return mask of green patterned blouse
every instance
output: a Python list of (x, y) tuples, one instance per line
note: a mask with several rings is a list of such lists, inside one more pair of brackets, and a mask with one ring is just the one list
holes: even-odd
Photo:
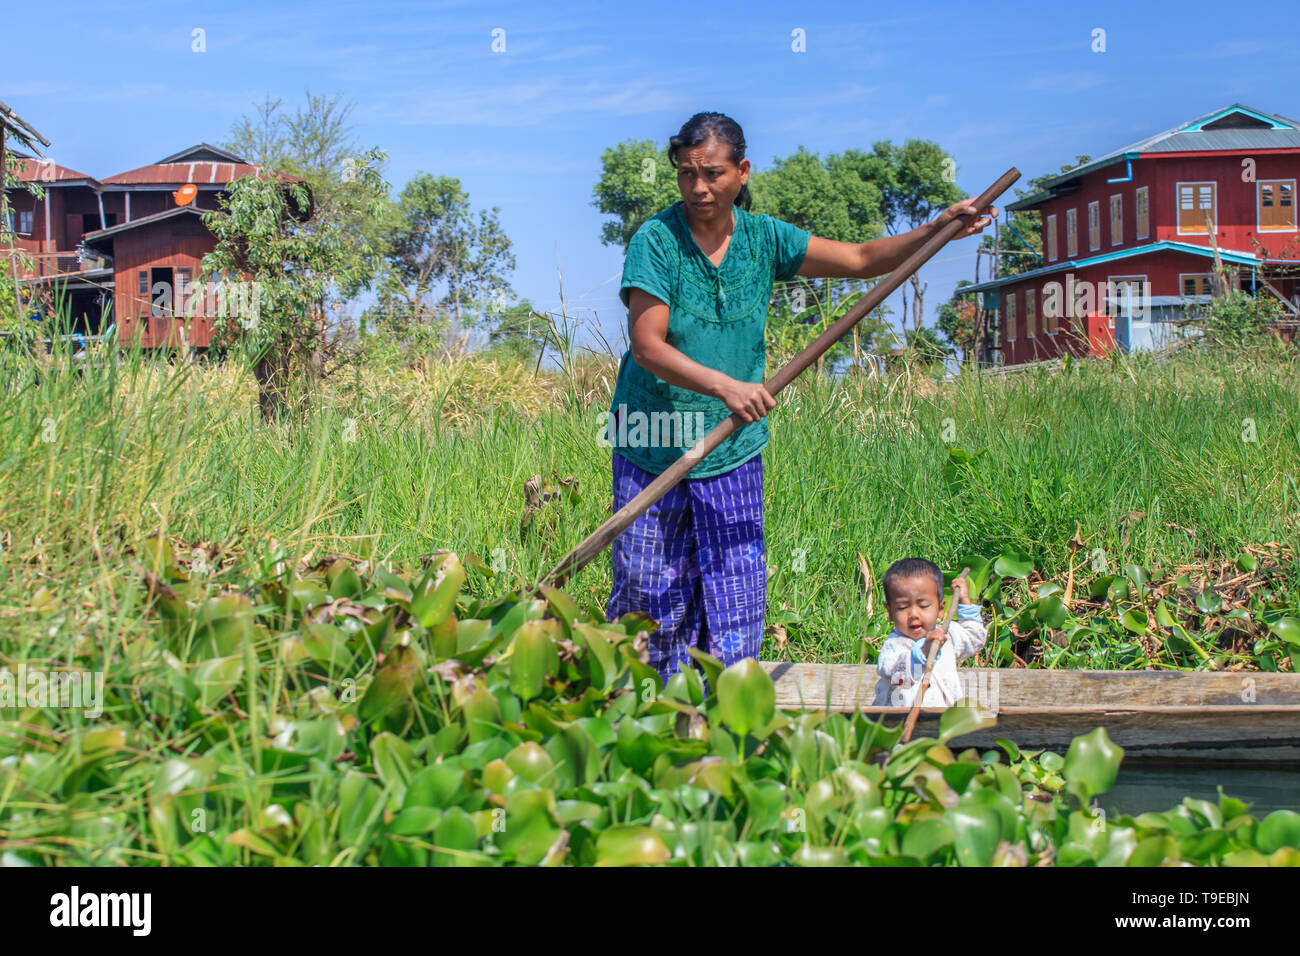
[[(629, 241), (619, 297), (627, 307), (631, 287), (639, 287), (667, 304), (670, 310), (666, 341), (692, 359), (742, 382), (765, 381), (766, 353), (764, 331), (774, 282), (793, 280), (803, 261), (812, 234), (787, 222), (733, 206), (735, 221), (730, 243), (720, 267), (715, 267), (698, 245), (690, 229), (680, 200), (644, 223)], [(621, 359), (612, 400), (606, 438), (616, 452), (647, 472), (660, 473), (731, 413), (721, 399), (671, 384), (636, 364), (630, 347)], [(732, 470), (762, 451), (768, 440), (768, 422), (766, 417), (737, 429), (689, 473), (691, 478), (711, 477)]]

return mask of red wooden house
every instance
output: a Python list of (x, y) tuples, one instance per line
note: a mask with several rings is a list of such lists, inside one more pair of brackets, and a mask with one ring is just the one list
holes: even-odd
[(24, 158), (21, 178), (44, 186), (44, 197), (39, 201), (20, 187), (8, 187), (17, 244), (35, 264), (23, 281), (56, 289), (68, 304), (78, 330), (96, 335), (114, 321), (123, 342), (136, 337), (144, 347), (181, 344), (181, 328), (190, 347), (205, 348), (211, 340), (212, 322), (203, 304), (188, 317), (184, 306), (194, 291), (202, 259), (217, 243), (202, 221), (202, 212), (219, 208), (218, 201), (234, 180), (259, 173), (259, 167), (212, 145), (200, 144), (145, 166), (101, 179), (43, 160)]
[(1216, 254), (1229, 272), (1229, 285), (1256, 295), (1278, 296), (1294, 312), (1300, 303), (1295, 275), (1300, 262), (1295, 193), (1300, 172), (1300, 122), (1235, 104), (1106, 155), (1048, 180), (1038, 192), (1006, 205), (1009, 210), (1038, 210), (1042, 220), (1042, 264), (1027, 272), (961, 288), (960, 293), (984, 293), (986, 306), (998, 309), (996, 342), (1004, 366), (1062, 356), (1160, 347), (1173, 337), (1173, 322), (1209, 301)]

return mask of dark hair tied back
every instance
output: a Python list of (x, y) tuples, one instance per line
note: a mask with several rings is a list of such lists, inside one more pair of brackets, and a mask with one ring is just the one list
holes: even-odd
[[(691, 148), (714, 138), (731, 146), (730, 161), (737, 166), (745, 157), (746, 145), (741, 127), (733, 120), (724, 114), (715, 112), (700, 112), (691, 117), (669, 141), (668, 157), (674, 168), (677, 168), (677, 150), (682, 147)], [(747, 183), (741, 189), (734, 203), (747, 211), (751, 208), (751, 197)]]

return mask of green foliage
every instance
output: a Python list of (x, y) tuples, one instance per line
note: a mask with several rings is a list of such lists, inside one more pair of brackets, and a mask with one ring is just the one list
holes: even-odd
[(661, 691), (645, 658), (647, 620), (635, 614), (607, 623), (599, 607), (583, 609), (561, 590), (475, 599), (462, 592), (467, 573), (455, 553), (436, 553), (425, 568), (411, 562), (357, 566), (337, 558), (295, 572), (286, 548), (271, 549), (241, 594), (219, 594), (180, 565), (169, 541), (151, 538), (135, 543), (149, 624), (98, 665), (107, 667), (103, 719), (93, 724), (39, 705), (20, 711), (21, 733), (0, 733), (0, 831), (14, 864), (523, 866), (584, 865), (1018, 865), (1292, 864), (1300, 859), (1300, 815), (1280, 810), (1257, 822), (1238, 799), (1189, 800), (1167, 812), (1105, 818), (1086, 804), (1112, 785), (1123, 754), (1099, 729), (1074, 741), (1065, 757), (1001, 742), (1002, 752), (951, 749), (965, 735), (994, 723), (972, 707), (949, 708), (937, 736), (897, 745), (901, 729), (857, 714), (777, 712), (771, 677), (752, 659), (727, 667), (697, 651), (709, 690), (692, 670)]
[(1264, 291), (1254, 296), (1238, 289), (1230, 289), (1226, 295), (1214, 298), (1205, 306), (1189, 310), (1190, 325), (1199, 330), (1207, 343), (1213, 347), (1239, 349), (1270, 335), (1277, 321), (1289, 315), (1280, 302)]
[[(458, 178), (419, 173), (403, 187), (384, 240), (389, 273), (379, 290), (379, 304), (372, 312), (376, 319), (401, 330), (420, 325), (432, 325), (446, 331), (452, 318), (462, 327), (472, 327), (484, 310), (503, 310), (512, 291), (504, 276), (516, 266), (510, 242), (499, 224), (499, 207), (474, 213)], [(433, 296), (438, 289), (446, 290), (440, 299)]]
[[(1042, 215), (1036, 210), (1018, 210), (1005, 215), (1004, 222), (1010, 225), (1029, 245), (1028, 249), (1008, 228), (1000, 230), (996, 239), (1001, 252), (996, 278), (1018, 275), (1043, 265)], [(1016, 187), (1015, 191), (1017, 200), (1041, 190), (1046, 182), (1059, 174), (1049, 173), (1029, 180), (1025, 188)], [(1078, 155), (1075, 163), (1062, 166), (1059, 173), (1064, 173), (1089, 163), (1092, 158), (1086, 155)], [(990, 230), (985, 230), (981, 242), (981, 249), (992, 251), (995, 247), (995, 237)], [(1060, 254), (1065, 255), (1064, 241), (1062, 232)], [(1060, 222), (1057, 227), (1064, 230), (1064, 223)]]
[[(213, 321), (213, 344), (221, 349), (237, 343), (243, 348), (258, 381), (263, 412), (271, 415), (284, 405), (288, 388), (311, 371), (310, 358), (324, 343), (327, 330), (324, 309), (332, 288), (354, 289), (364, 284), (374, 252), (365, 239), (349, 234), (341, 221), (326, 221), (307, 229), (300, 221), (312, 207), (309, 189), (297, 181), (285, 183), (270, 174), (245, 177), (233, 183), (219, 210), (204, 213), (203, 220), (218, 242), (202, 263), (203, 278), (227, 277), (238, 282), (238, 293)], [(377, 169), (384, 154), (371, 152), (358, 164), (348, 189), (358, 194), (354, 203), (380, 206), (387, 188)]]
[(607, 245), (621, 245), (625, 251), (632, 237), (643, 223), (681, 198), (675, 170), (668, 159), (666, 148), (657, 147), (652, 140), (627, 140), (605, 150), (601, 156), (601, 175), (593, 190), (593, 204), (601, 213), (617, 217), (616, 221), (604, 223), (601, 230), (601, 242)]

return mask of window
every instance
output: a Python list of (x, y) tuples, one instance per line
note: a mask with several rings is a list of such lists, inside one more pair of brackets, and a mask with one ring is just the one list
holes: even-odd
[(137, 291), (139, 295), (148, 296), (149, 292), (149, 277), (147, 269), (138, 271), (138, 280)]
[(1135, 202), (1135, 207), (1137, 239), (1145, 239), (1149, 237), (1149, 206), (1148, 187), (1144, 186), (1136, 189)]
[(1181, 235), (1190, 234), (1208, 235), (1205, 218), (1207, 211), (1212, 221), (1217, 224), (1216, 197), (1215, 182), (1203, 182), (1201, 183), (1177, 183), (1178, 209), (1177, 233)]
[(1260, 231), (1296, 231), (1295, 201), (1295, 192), (1296, 180), (1287, 180), (1259, 181), (1257, 185), (1258, 195), (1257, 224)]
[(1077, 228), (1077, 209), (1069, 209), (1067, 213), (1066, 235), (1067, 257), (1071, 259), (1077, 257), (1078, 253)]
[(1100, 222), (1099, 201), (1093, 201), (1088, 204), (1088, 228), (1089, 248), (1091, 252), (1100, 249)]
[(32, 235), (34, 224), (34, 213), (31, 209), (19, 212), (19, 224), (18, 233), (24, 235)]
[(1006, 314), (1007, 332), (1006, 337), (1008, 342), (1015, 341), (1017, 336), (1016, 331), (1016, 300), (1015, 293), (1009, 293), (1006, 298)]
[(1122, 195), (1112, 195), (1110, 199), (1110, 234), (1112, 247), (1123, 243)]
[(1056, 233), (1057, 215), (1048, 215), (1045, 221), (1046, 225), (1045, 232), (1045, 246), (1047, 253), (1047, 261), (1054, 261), (1057, 257), (1057, 238)]
[(1187, 296), (1212, 294), (1212, 273), (1203, 273), (1201, 274), (1180, 274), (1180, 286), (1182, 295)]
[(1117, 315), (1133, 316), (1135, 314), (1139, 316), (1146, 315), (1144, 297), (1146, 290), (1146, 276), (1110, 276), (1108, 280), (1107, 307), (1106, 311), (1110, 327), (1114, 328), (1114, 320)]
[(1031, 338), (1036, 336), (1037, 329), (1035, 299), (1035, 294), (1033, 289), (1028, 289), (1025, 294), (1026, 302), (1026, 337)]

